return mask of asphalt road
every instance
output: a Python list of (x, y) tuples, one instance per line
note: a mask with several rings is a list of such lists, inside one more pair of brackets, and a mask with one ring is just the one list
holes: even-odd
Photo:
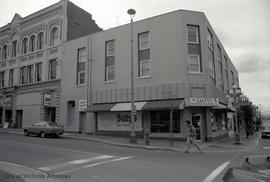
[[(50, 138), (26, 137), (22, 135), (5, 133), (0, 133), (0, 162), (0, 178), (1, 176), (1, 168), (3, 172), (10, 166), (8, 170), (13, 172), (12, 175), (2, 174), (0, 181), (23, 181), (20, 176), (29, 174), (22, 179), (31, 181), (52, 180), (73, 182), (115, 182), (130, 182), (153, 181), (157, 182), (170, 181), (196, 182), (201, 181), (208, 182), (221, 180), (223, 174), (227, 167), (239, 165), (243, 156), (248, 154), (261, 153), (269, 154), (270, 148), (270, 139), (263, 140), (263, 150), (241, 152), (232, 150), (221, 152), (206, 152), (202, 153), (194, 152), (187, 154), (180, 152), (150, 150), (127, 148), (120, 147), (94, 142), (69, 138)], [(22, 171), (21, 168), (29, 170), (29, 172)], [(21, 169), (13, 169), (12, 167), (16, 166)], [(36, 172), (41, 175), (35, 176)]]

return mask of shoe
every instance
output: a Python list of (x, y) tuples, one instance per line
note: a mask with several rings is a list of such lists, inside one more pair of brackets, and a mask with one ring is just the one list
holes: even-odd
[(184, 151), (184, 153), (189, 153), (189, 151)]

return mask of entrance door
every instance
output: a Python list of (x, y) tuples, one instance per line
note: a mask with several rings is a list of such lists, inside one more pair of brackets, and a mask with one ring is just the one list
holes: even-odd
[(67, 114), (67, 127), (68, 127), (72, 126), (75, 122), (75, 101), (68, 101), (67, 108), (68, 113)]
[(79, 115), (79, 122), (80, 120), (79, 125), (79, 132), (81, 133), (85, 133), (86, 131), (86, 112), (80, 112)]
[(22, 128), (22, 124), (23, 112), (22, 110), (16, 110), (16, 120), (17, 126), (18, 128)]
[(196, 135), (195, 138), (196, 140), (200, 140), (202, 139), (201, 134), (202, 129), (201, 126), (202, 128), (201, 122), (202, 124), (201, 119), (201, 114), (193, 114), (192, 117), (192, 122), (194, 126), (196, 131)]

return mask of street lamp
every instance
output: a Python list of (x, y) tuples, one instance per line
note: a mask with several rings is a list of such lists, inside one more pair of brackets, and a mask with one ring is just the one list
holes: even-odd
[(137, 143), (137, 140), (134, 128), (135, 109), (134, 100), (134, 79), (133, 62), (134, 62), (133, 59), (133, 19), (135, 15), (136, 11), (134, 9), (130, 9), (126, 12), (130, 15), (131, 21), (131, 76), (130, 74), (131, 78), (131, 131), (129, 141), (129, 143)]
[(238, 114), (239, 98), (242, 93), (241, 92), (241, 88), (236, 86), (235, 83), (232, 88), (229, 92), (229, 96), (228, 94), (227, 98), (233, 98), (233, 100), (236, 112), (235, 110), (235, 127), (236, 125), (235, 139), (234, 144), (239, 145), (241, 144), (240, 140), (239, 131)]

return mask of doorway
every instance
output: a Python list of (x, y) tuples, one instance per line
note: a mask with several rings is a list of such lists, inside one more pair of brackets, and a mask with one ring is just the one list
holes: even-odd
[(202, 126), (201, 122), (202, 124), (201, 118), (201, 114), (192, 114), (192, 124), (193, 124), (196, 131), (195, 140), (199, 140), (201, 141), (202, 139), (202, 135), (201, 137), (202, 131)]
[(67, 127), (68, 127), (72, 126), (75, 122), (75, 101), (68, 101), (67, 106)]
[(23, 110), (16, 110), (16, 118), (17, 128), (22, 128), (22, 122), (23, 114)]
[(86, 133), (86, 112), (79, 112), (79, 132), (82, 133)]

